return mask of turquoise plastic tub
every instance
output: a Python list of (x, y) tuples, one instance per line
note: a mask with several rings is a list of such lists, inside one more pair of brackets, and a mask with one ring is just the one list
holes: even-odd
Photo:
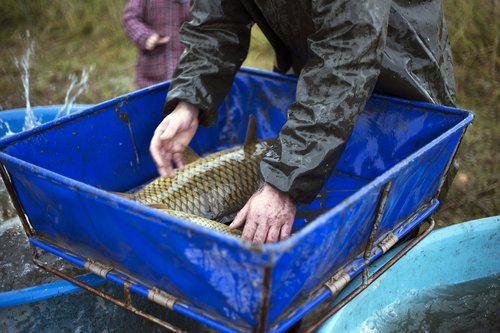
[[(465, 283), (481, 279), (492, 278), (498, 283), (500, 271), (500, 216), (495, 216), (454, 225), (434, 231), (388, 270), (384, 274), (325, 323), (318, 332), (322, 333), (341, 332), (387, 332), (387, 328), (380, 328), (388, 315), (396, 316), (402, 308), (406, 309), (409, 300), (427, 291)], [(398, 247), (383, 257), (372, 266), (372, 270), (377, 269), (390, 259), (393, 254), (399, 251)], [(359, 285), (359, 281), (355, 281), (335, 299), (340, 300), (353, 290), (355, 286)], [(419, 316), (413, 310), (409, 316), (414, 318)], [(477, 332), (484, 331), (476, 326)], [(446, 316), (444, 312), (438, 316)], [(430, 308), (424, 311), (434, 311)], [(500, 320), (497, 325), (500, 329)]]

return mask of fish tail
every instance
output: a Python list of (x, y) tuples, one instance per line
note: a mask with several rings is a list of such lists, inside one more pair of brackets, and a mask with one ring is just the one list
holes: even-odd
[(250, 115), (248, 124), (246, 136), (244, 144), (244, 148), (246, 148), (250, 147), (258, 142), (257, 129), (256, 121), (254, 115)]
[(192, 163), (200, 159), (200, 157), (193, 149), (188, 146), (189, 147), (186, 147), (183, 153), (183, 161), (185, 165)]

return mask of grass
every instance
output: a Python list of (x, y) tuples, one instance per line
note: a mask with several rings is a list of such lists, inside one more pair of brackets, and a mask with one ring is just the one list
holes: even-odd
[(69, 84), (68, 76), (72, 73), (79, 75), (82, 70), (95, 66), (89, 78), (89, 91), (77, 100), (81, 103), (96, 103), (133, 90), (135, 49), (122, 32), (121, 23), (121, 13), (126, 1), (100, 1), (96, 0), (83, 2), (66, 0), (42, 1), (25, 1), (5, 0), (0, 11), (0, 40), (4, 47), (0, 61), (0, 86), (3, 90), (0, 94), (0, 107), (4, 109), (24, 106), (19, 69), (14, 65), (14, 58), (18, 58), (24, 53), (27, 44), (26, 31), (29, 31), (30, 37), (35, 43), (35, 54), (31, 61), (31, 93), (33, 105), (60, 104), (64, 102), (64, 96)]
[(499, 46), (500, 6), (497, 1), (475, 0), (446, 0), (444, 6), (453, 53), (457, 88), (457, 103), (459, 107), (474, 111), (476, 118), (466, 133), (457, 158), (460, 163), (460, 170), (450, 190), (447, 201), (437, 215), (438, 226), (480, 217), (500, 214), (500, 203), (499, 196), (500, 180), (499, 173), (500, 151), (498, 147), (500, 140), (499, 118), (497, 108), (500, 103), (500, 93), (498, 71), (500, 63)]
[[(68, 76), (72, 73), (79, 74), (83, 68), (95, 67), (90, 75), (88, 92), (77, 99), (78, 103), (97, 103), (134, 90), (135, 47), (126, 39), (121, 27), (121, 14), (126, 0), (90, 0), (82, 1), (60, 0), (3, 0), (0, 9), (0, 40), (2, 47), (0, 59), (0, 110), (24, 106), (20, 72), (14, 63), (14, 58), (20, 58), (27, 48), (26, 31), (30, 32), (31, 38), (35, 43), (35, 55), (32, 60), (31, 77), (31, 99), (33, 105), (62, 104), (69, 83)], [(443, 0), (453, 52), (458, 94), (458, 107), (475, 111), (476, 118), (466, 135), (458, 155), (461, 168), (452, 187), (447, 201), (437, 215), (438, 226), (481, 217), (500, 214), (499, 187), (500, 182), (498, 168), (500, 157), (498, 146), (500, 139), (497, 108), (500, 101), (500, 91), (498, 79), (499, 57), (499, 6), (496, 0)], [(253, 29), (251, 51), (244, 65), (271, 70), (273, 62), (273, 53), (259, 29)]]

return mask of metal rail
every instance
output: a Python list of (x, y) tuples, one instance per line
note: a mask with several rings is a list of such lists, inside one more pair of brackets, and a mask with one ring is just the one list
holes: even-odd
[(124, 301), (119, 300), (114, 297), (109, 295), (104, 292), (84, 283), (77, 279), (67, 274), (62, 272), (38, 259), (37, 257), (33, 257), (33, 262), (41, 268), (84, 289), (101, 298), (125, 309), (168, 330), (177, 333), (186, 333), (186, 332), (169, 323), (136, 308), (132, 305), (130, 289), (131, 284), (130, 281), (126, 280), (123, 286), (124, 290)]
[(22, 206), (17, 196), (9, 174), (6, 168), (3, 163), (0, 163), (0, 174), (3, 180), (7, 190), (11, 198), (13, 205), (17, 212), (23, 227), (27, 236), (31, 238), (34, 234), (34, 231)]
[(392, 258), (378, 270), (373, 274), (365, 280), (364, 280), (362, 284), (341, 301), (323, 315), (322, 315), (320, 319), (306, 330), (305, 333), (311, 333), (318, 329), (321, 325), (333, 315), (345, 306), (349, 302), (358, 295), (377, 279), (400, 259), (413, 248), (429, 234), (433, 229), (435, 225), (435, 222), (433, 218), (429, 218), (428, 221), (429, 225), (423, 232), (423, 233), (413, 240), (407, 245), (396, 255)]
[(366, 284), (368, 279), (368, 271), (370, 263), (370, 259), (372, 256), (373, 247), (375, 240), (385, 209), (390, 191), (392, 187), (392, 181), (390, 181), (383, 186), (383, 187), (380, 199), (378, 203), (377, 211), (374, 223), (371, 230), (364, 254), (363, 259), (365, 263), (365, 267), (363, 270), (363, 283)]

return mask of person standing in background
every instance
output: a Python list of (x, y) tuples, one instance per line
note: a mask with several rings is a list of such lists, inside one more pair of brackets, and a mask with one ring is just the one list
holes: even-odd
[(136, 84), (138, 88), (143, 88), (170, 79), (177, 64), (177, 62), (185, 47), (179, 42), (179, 31), (182, 24), (191, 19), (189, 7), (189, 0), (129, 0), (129, 1), (123, 12), (123, 23), (124, 31), (130, 39), (138, 48), (138, 58), (136, 68)]

